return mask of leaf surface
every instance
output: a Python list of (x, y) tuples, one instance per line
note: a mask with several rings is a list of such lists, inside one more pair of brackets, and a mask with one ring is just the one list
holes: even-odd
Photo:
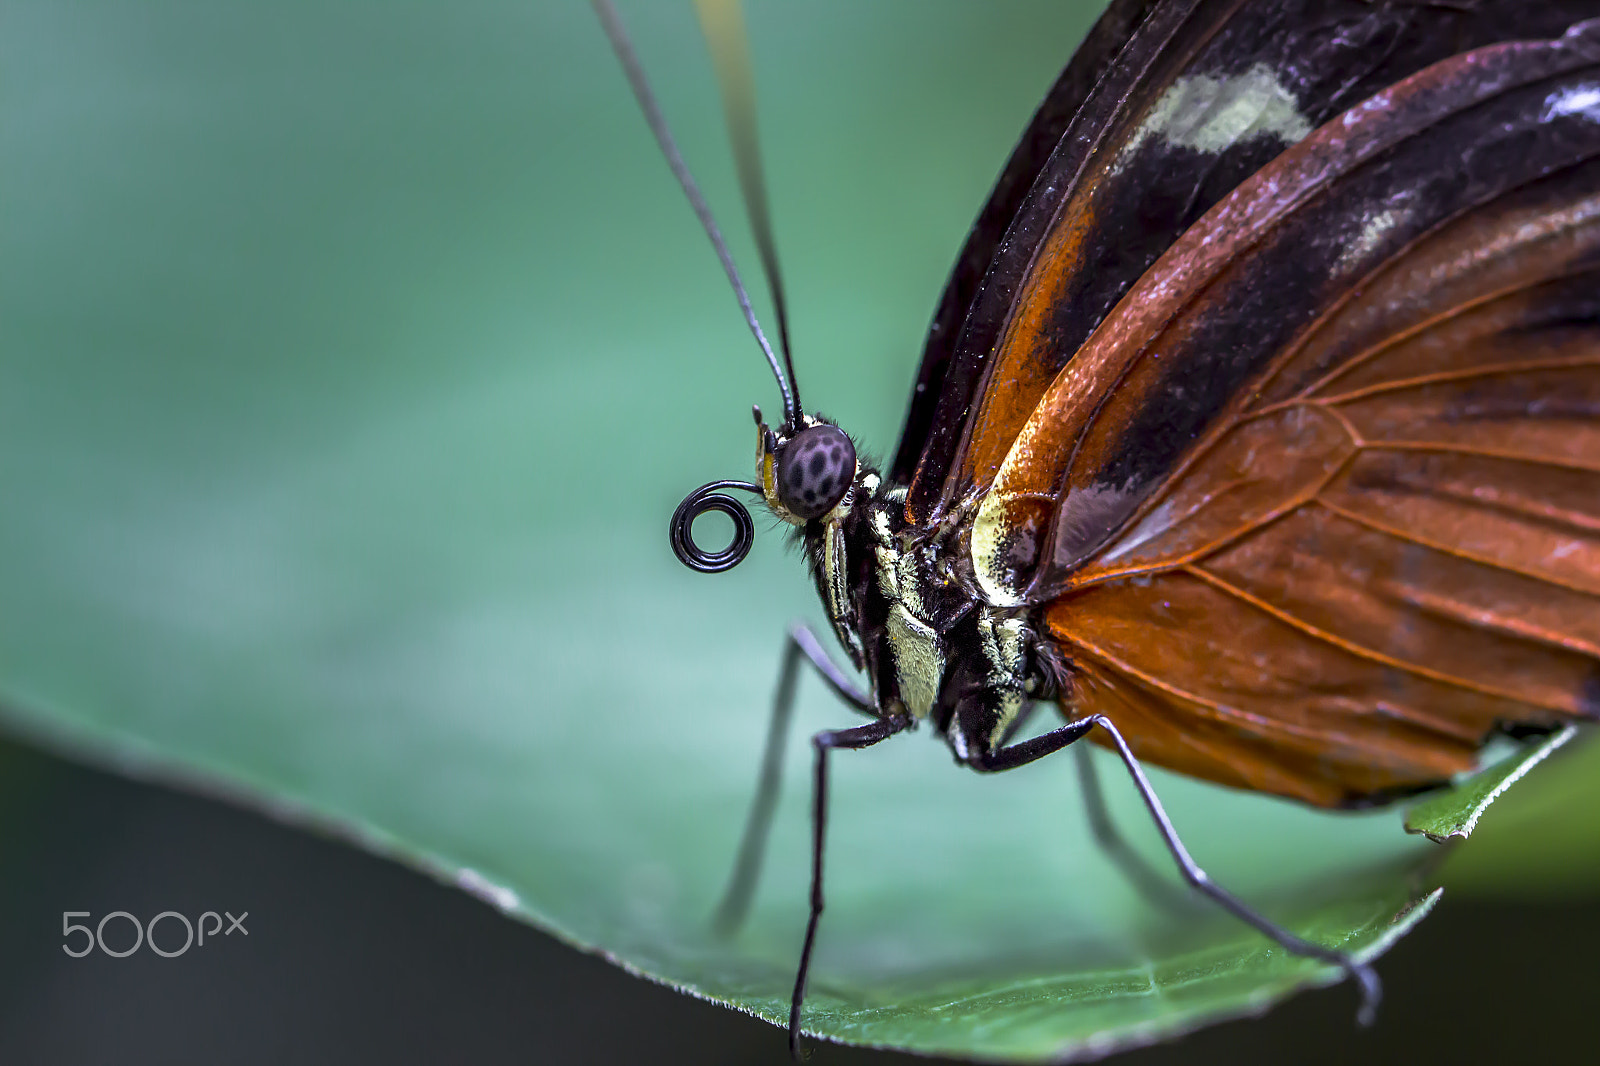
[[(682, 493), (711, 478), (749, 476), (748, 403), (776, 398), (708, 249), (658, 158), (590, 14), (579, 4), (197, 6), (155, 1), (141, 6), (13, 4), (0, 50), (10, 80), (0, 130), (8, 193), (0, 203), (0, 589), (0, 695), (11, 730), (100, 764), (194, 784), (429, 870), (507, 912), (656, 979), (781, 1020), (806, 914), (806, 744), (793, 743), (769, 860), (749, 926), (730, 944), (707, 931), (752, 792), (784, 623), (819, 611), (801, 568), (770, 535), (734, 574), (704, 578), (677, 566), (665, 524)], [(1092, 843), (1069, 759), (989, 780), (958, 772), (926, 735), (837, 760), (829, 893), (806, 1024), (835, 1039), (1014, 1060), (1093, 1054), (1250, 1011), (1337, 974), (1284, 953), (1207, 908), (1152, 906)], [(942, 273), (1011, 140), (1094, 12), (1090, 5), (752, 11), (769, 163), (806, 395), (887, 454)], [(1381, 951), (1432, 905), (1431, 844), (1400, 832), (1397, 815), (1329, 816), (1160, 774), (1156, 783), (1193, 852), (1220, 881), (1303, 934), (1369, 954)], [(630, 14), (670, 116), (748, 266), (709, 70), (686, 14), (641, 6)], [(1170, 869), (1130, 785), (1103, 763), (1115, 819), (1161, 877)], [(805, 687), (796, 736), (849, 721), (816, 685)], [(838, 72), (819, 78), (814, 59), (826, 49)]]

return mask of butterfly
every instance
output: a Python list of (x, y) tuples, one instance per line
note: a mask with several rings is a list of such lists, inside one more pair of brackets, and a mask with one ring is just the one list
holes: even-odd
[[(1141, 767), (1147, 762), (1209, 781), (1332, 809), (1373, 806), (1439, 786), (1472, 767), (1489, 739), (1600, 718), (1600, 3), (1509, 0), (1113, 0), (1040, 105), (973, 226), (935, 310), (898, 449), (882, 470), (865, 463), (845, 430), (800, 405), (770, 238), (755, 224), (778, 308), (782, 364), (765, 339), (688, 173), (663, 141), (718, 248), (784, 396), (781, 423), (757, 422), (757, 482), (715, 481), (688, 495), (670, 523), (674, 550), (694, 569), (727, 570), (749, 551), (754, 526), (730, 490), (753, 492), (798, 537), (848, 670), (807, 627), (790, 629), (763, 777), (721, 916), (733, 928), (746, 910), (762, 855), (797, 669), (807, 663), (865, 723), (814, 735), (812, 904), (791, 1001), (790, 1047), (797, 1052), (808, 969), (821, 913), (830, 752), (866, 747), (928, 723), (963, 765), (985, 774), (1020, 768), (1086, 738), (1120, 755), (1187, 883), (1292, 952), (1337, 964), (1358, 981), (1367, 1018), (1380, 992), (1369, 965), (1281, 929), (1210, 879), (1184, 848)], [(692, 521), (709, 510), (735, 519), (734, 541), (713, 553), (693, 541)], [(1058, 709), (1062, 724), (1018, 740), (1038, 705)]]

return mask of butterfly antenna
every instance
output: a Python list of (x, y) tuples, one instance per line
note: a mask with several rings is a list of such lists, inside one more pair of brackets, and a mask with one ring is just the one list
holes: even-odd
[(694, 0), (721, 91), (736, 167), (751, 229), (758, 248), (776, 316), (781, 352), (794, 395), (797, 415), (801, 409), (789, 335), (786, 306), (757, 131), (754, 76), (740, 0)]
[[(737, 269), (707, 204), (685, 163), (646, 79), (630, 40), (610, 0), (590, 0), (619, 59), (634, 94), (673, 174), (677, 178), (707, 234), (730, 281), (747, 323), (766, 357), (782, 394), (787, 425), (798, 426), (800, 412), (790, 378), (786, 376), (759, 323)], [(782, 302), (774, 299), (779, 309), (780, 329), (783, 319)]]

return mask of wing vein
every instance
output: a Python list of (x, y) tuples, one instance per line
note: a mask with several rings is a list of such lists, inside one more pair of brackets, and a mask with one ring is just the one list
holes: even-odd
[[(1386, 350), (1475, 308), (1505, 296), (1583, 272), (1587, 264), (1577, 261), (1567, 264), (1573, 268), (1562, 273), (1521, 279), (1515, 284), (1487, 292), (1395, 333), (1385, 335), (1378, 343), (1345, 359), (1303, 390), (1296, 398), (1305, 398), (1354, 370), (1376, 359)], [(1473, 204), (1441, 217), (1434, 224), (1383, 259), (1321, 314), (1279, 356), (1264, 377), (1262, 389), (1330, 322), (1376, 279), (1421, 245), (1482, 205)], [(1570, 212), (1566, 228), (1573, 229), (1592, 222), (1600, 212), (1600, 197), (1574, 206), (1588, 209)], [(1582, 165), (1590, 157), (1586, 156), (1570, 162), (1563, 170)], [(1517, 233), (1517, 240), (1526, 241), (1529, 234)], [(1486, 246), (1482, 253), (1490, 253), (1496, 249)], [(1546, 180), (1547, 174), (1533, 180)], [(1501, 190), (1502, 196), (1514, 190)], [(1550, 228), (1545, 237), (1556, 231)]]
[(1600, 473), (1600, 456), (1592, 462), (1575, 462), (1502, 449), (1478, 448), (1440, 442), (1418, 442), (1361, 440), (1359, 447), (1377, 451), (1395, 451), (1440, 454), (1518, 462), (1558, 469), (1589, 473)]
[(1530, 704), (1563, 714), (1566, 708), (1538, 702), (1526, 695), (1519, 695), (1388, 656), (1340, 637), (1270, 604), (1197, 566), (1187, 565), (1180, 570), (1200, 579), (1220, 591), (1231, 596), (1308, 635), (1363, 659), (1444, 684), (1515, 703)]
[(1349, 403), (1391, 392), (1437, 384), (1463, 381), (1502, 374), (1517, 374), (1535, 371), (1567, 369), (1588, 366), (1600, 366), (1600, 352), (1581, 356), (1571, 356), (1487, 365), (1421, 375), (1414, 378), (1378, 383), (1333, 396), (1319, 397), (1312, 401), (1294, 400), (1282, 402), (1263, 409), (1262, 414), (1299, 403), (1308, 402), (1331, 405)]
[(1555, 588), (1585, 595), (1594, 595), (1591, 590), (1553, 577), (1548, 574), (1517, 567), (1492, 557), (1450, 546), (1381, 522), (1320, 498), (1311, 502), (1345, 520), (1398, 540), (1503, 572), (1540, 581)]
[(1307, 739), (1320, 740), (1326, 736), (1325, 730), (1297, 726), (1291, 722), (1258, 715), (1185, 689), (1137, 667), (1097, 645), (1091, 643), (1076, 635), (1068, 634), (1063, 638), (1090, 656), (1135, 679), (1176, 699), (1189, 702), (1209, 709), (1219, 717), (1230, 722), (1247, 724), (1257, 730), (1283, 733)]

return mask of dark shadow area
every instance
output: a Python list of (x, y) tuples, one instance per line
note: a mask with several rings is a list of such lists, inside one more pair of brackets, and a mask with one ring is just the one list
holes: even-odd
[[(523, 1063), (557, 1064), (785, 1062), (782, 1032), (748, 1017), (657, 987), (504, 917), (467, 895), (385, 861), (221, 803), (96, 772), (6, 741), (0, 746), (0, 1063), (36, 1064)], [(1379, 965), (1388, 994), (1376, 1028), (1361, 1032), (1354, 1024), (1355, 995), (1348, 987), (1301, 996), (1260, 1020), (1223, 1024), (1170, 1045), (1117, 1056), (1124, 1066), (1264, 1062), (1385, 1064), (1578, 1061), (1590, 1054), (1597, 971), (1584, 946), (1600, 943), (1600, 900), (1561, 904), (1496, 904), (1448, 898)], [(243, 931), (216, 935), (170, 959), (143, 948), (124, 958), (63, 953), (62, 911), (122, 911), (147, 919), (159, 913), (248, 912)], [(811, 1060), (821, 1066), (931, 1060), (820, 1045)], [(158, 927), (158, 946), (173, 952), (185, 942), (182, 922), (165, 918)], [(132, 946), (133, 925), (114, 918), (103, 933), (113, 951)]]

